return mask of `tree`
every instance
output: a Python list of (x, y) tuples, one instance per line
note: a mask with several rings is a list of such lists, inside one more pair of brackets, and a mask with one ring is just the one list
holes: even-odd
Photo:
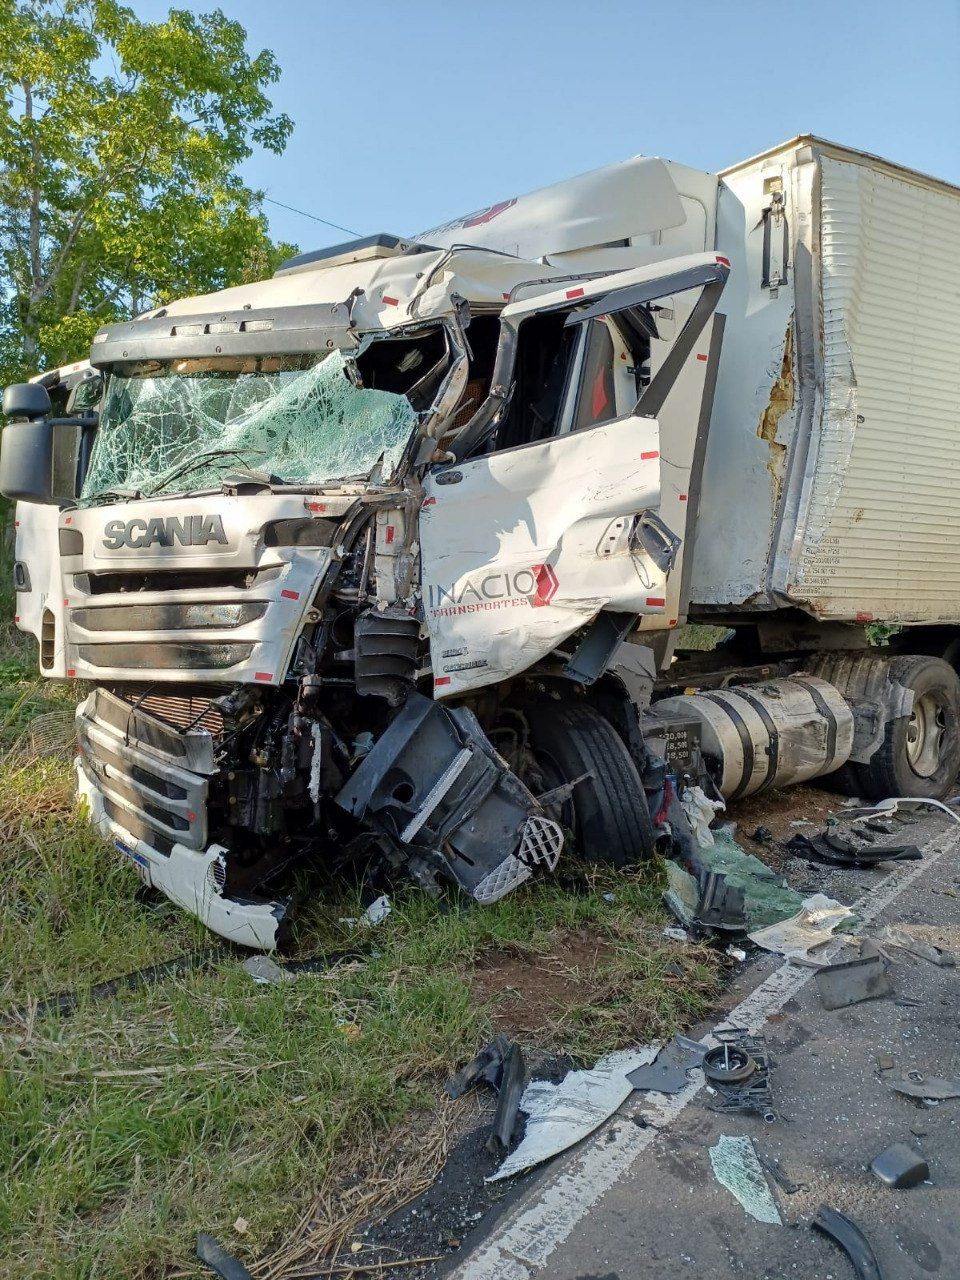
[(0, 370), (5, 378), (77, 358), (100, 325), (181, 295), (214, 289), (268, 272), (292, 247), (271, 245), (258, 195), (244, 184), (236, 170), (256, 145), (280, 154), (293, 127), (289, 117), (274, 111), (265, 91), (280, 75), (270, 51), (249, 56), (244, 28), (218, 11), (199, 15), (173, 8), (164, 22), (146, 24), (116, 0), (0, 0)]

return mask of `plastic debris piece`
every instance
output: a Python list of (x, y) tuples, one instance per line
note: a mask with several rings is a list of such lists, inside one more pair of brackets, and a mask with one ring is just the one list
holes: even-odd
[(591, 1069), (571, 1072), (558, 1084), (533, 1080), (524, 1091), (519, 1108), (528, 1115), (525, 1133), (517, 1148), (508, 1155), (497, 1171), (485, 1180), (491, 1182), (515, 1175), (535, 1166), (569, 1148), (595, 1130), (623, 1103), (633, 1090), (626, 1074), (652, 1061), (659, 1049), (655, 1046), (645, 1046), (637, 1050), (618, 1051), (602, 1058)]
[(382, 895), (368, 906), (359, 919), (360, 927), (371, 927), (377, 925), (390, 914), (392, 907), (388, 895)]
[(844, 963), (825, 966), (817, 971), (814, 979), (817, 985), (821, 1001), (825, 1009), (832, 1010), (891, 994), (893, 989), (882, 960), (877, 956)]
[(718, 813), (726, 808), (724, 800), (710, 800), (700, 786), (687, 786), (681, 799), (681, 805), (689, 823), (697, 844), (702, 848), (708, 848), (714, 845), (715, 841), (714, 833), (710, 830), (710, 825)]
[(249, 957), (242, 962), (242, 967), (253, 979), (259, 985), (281, 985), (295, 981), (296, 975), (288, 972), (274, 961), (271, 957), (263, 954), (256, 954)]
[(906, 951), (939, 967), (955, 967), (957, 958), (951, 951), (938, 945), (920, 934), (916, 927), (908, 925), (886, 926), (881, 935), (881, 941), (890, 945)]
[(903, 1141), (891, 1145), (875, 1157), (870, 1165), (870, 1169), (878, 1179), (886, 1185), (893, 1188), (908, 1188), (918, 1185), (929, 1178), (929, 1166), (922, 1154)]
[(819, 892), (803, 899), (799, 911), (787, 918), (761, 929), (756, 929), (748, 935), (750, 940), (762, 948), (789, 958), (808, 958), (810, 952), (828, 942), (841, 924), (856, 919), (855, 913), (849, 908)]
[(675, 926), (668, 926), (663, 929), (663, 937), (676, 941), (683, 942), (689, 942), (691, 939), (687, 931), (681, 927)]
[(924, 1076), (918, 1072), (912, 1072), (904, 1079), (889, 1079), (884, 1081), (891, 1089), (904, 1095), (920, 1099), (940, 1101), (960, 1097), (960, 1080)]
[(497, 1089), (502, 1073), (504, 1064), (512, 1043), (504, 1034), (498, 1034), (473, 1059), (446, 1081), (445, 1090), (451, 1099), (456, 1100), (475, 1084), (481, 1082)]
[(672, 1094), (680, 1092), (689, 1082), (688, 1071), (701, 1065), (707, 1046), (679, 1035), (658, 1053), (654, 1062), (627, 1073), (627, 1078), (635, 1089)]
[[(903, 860), (921, 860), (922, 854), (916, 845), (895, 845), (887, 846), (872, 844), (868, 847), (857, 844), (849, 837), (830, 834), (812, 837), (797, 833), (784, 846), (790, 853), (816, 863), (858, 867), (872, 866), (883, 862)], [(857, 833), (861, 839), (873, 841), (875, 837), (868, 830), (862, 830)]]
[(783, 1225), (779, 1210), (770, 1190), (750, 1137), (720, 1135), (716, 1145), (708, 1149), (715, 1177), (738, 1201), (747, 1213), (759, 1221), (779, 1226)]
[(858, 1225), (845, 1215), (826, 1205), (821, 1205), (811, 1223), (811, 1227), (828, 1236), (843, 1249), (853, 1264), (858, 1280), (883, 1280), (878, 1262), (871, 1246)]
[(253, 1280), (250, 1272), (234, 1257), (226, 1252), (213, 1236), (201, 1232), (197, 1237), (196, 1246), (196, 1257), (224, 1280)]
[(497, 1105), (491, 1133), (486, 1144), (488, 1151), (494, 1154), (503, 1154), (508, 1150), (513, 1140), (522, 1096), (526, 1082), (526, 1068), (523, 1054), (519, 1044), (512, 1043), (504, 1059), (501, 1078), (498, 1087)]
[(793, 1195), (806, 1188), (806, 1183), (797, 1183), (793, 1181), (778, 1162), (773, 1158), (757, 1153), (758, 1160), (762, 1168), (773, 1177), (778, 1186), (788, 1195)]

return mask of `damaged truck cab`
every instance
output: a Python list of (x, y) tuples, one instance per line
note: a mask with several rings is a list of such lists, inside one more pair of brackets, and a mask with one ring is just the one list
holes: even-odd
[[(293, 873), (360, 863), (492, 902), (573, 847), (586, 857), (630, 867), (660, 847), (704, 879), (695, 815), (721, 802), (820, 776), (866, 798), (947, 796), (960, 766), (960, 523), (953, 479), (960, 462), (954, 379), (960, 312), (942, 277), (960, 251), (960, 190), (859, 152), (803, 136), (717, 175), (643, 156), (498, 204), (404, 241), (383, 235), (292, 259), (272, 279), (170, 304), (97, 333), (89, 359), (101, 398), (55, 417), (43, 384), (6, 388), (0, 491), (18, 500), (18, 624), (38, 639), (41, 672), (87, 686), (77, 717), (79, 787), (92, 818), (146, 880), (235, 942), (271, 949), (289, 926)], [(893, 346), (888, 316), (923, 306), (920, 338)], [(707, 624), (718, 643), (707, 653), (680, 647), (683, 623)]]
[[(169, 306), (97, 333), (90, 360), (105, 381), (95, 418), (53, 420), (42, 396), (8, 387), (0, 489), (24, 503), (56, 503), (61, 607), (48, 598), (37, 621), (44, 674), (92, 684), (77, 713), (79, 790), (94, 821), (148, 883), (237, 943), (269, 949), (281, 942), (288, 917), (290, 872), (305, 865), (333, 868), (358, 857), (408, 872), (425, 887), (451, 880), (480, 903), (492, 902), (556, 859), (578, 820), (607, 822), (620, 862), (651, 852), (651, 824), (631, 742), (574, 696), (606, 671), (611, 656), (642, 615), (661, 612), (679, 538), (659, 517), (661, 476), (658, 410), (714, 310), (729, 267), (713, 252), (601, 275), (557, 269), (476, 247), (439, 249), (379, 240), (290, 264), (272, 280)], [(662, 299), (687, 293), (691, 304), (666, 359), (651, 367)], [(578, 735), (556, 727), (568, 704), (596, 738), (582, 767), (568, 758)], [(644, 811), (619, 831), (615, 810), (626, 803)]]

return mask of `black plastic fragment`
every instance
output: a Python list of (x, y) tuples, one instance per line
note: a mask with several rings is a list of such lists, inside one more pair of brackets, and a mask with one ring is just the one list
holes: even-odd
[(497, 1105), (491, 1134), (486, 1143), (487, 1148), (492, 1154), (503, 1155), (510, 1147), (516, 1126), (520, 1103), (526, 1082), (526, 1068), (523, 1054), (519, 1044), (512, 1043), (505, 1059), (499, 1087)]
[(201, 1233), (197, 1235), (196, 1250), (196, 1257), (224, 1280), (253, 1280), (250, 1272), (235, 1258), (227, 1253), (211, 1234)]
[[(205, 967), (222, 957), (224, 949), (218, 945), (183, 954), (179, 957), (95, 984), (84, 992), (70, 991), (58, 993), (37, 1002), (35, 1009), (36, 1016), (43, 1017), (49, 1014), (64, 1016), (71, 1014), (86, 1000), (96, 1001), (109, 998), (123, 991), (135, 990), (172, 977), (180, 977), (191, 971)], [(0, 1015), (0, 1021), (20, 1021), (33, 1010), (30, 1005), (22, 1005)]]
[(850, 1259), (859, 1280), (883, 1280), (879, 1264), (869, 1242), (858, 1225), (845, 1215), (827, 1205), (821, 1205), (811, 1223), (812, 1227), (834, 1240)]
[(510, 1049), (510, 1041), (506, 1036), (499, 1034), (479, 1052), (473, 1059), (447, 1080), (445, 1090), (450, 1098), (456, 1100), (478, 1082), (482, 1082), (496, 1089), (502, 1074), (504, 1063)]
[(704, 928), (726, 932), (745, 932), (748, 926), (745, 911), (744, 892), (742, 888), (728, 884), (724, 874), (710, 871), (702, 884), (700, 899), (695, 915), (696, 922)]
[(923, 1155), (905, 1142), (898, 1142), (887, 1148), (876, 1156), (870, 1165), (870, 1169), (879, 1180), (891, 1188), (907, 1188), (915, 1186), (929, 1178), (929, 1166)]
[(788, 1195), (793, 1195), (805, 1188), (806, 1184), (798, 1184), (791, 1179), (776, 1160), (757, 1152), (757, 1159), (762, 1168), (773, 1177), (778, 1186)]
[(844, 866), (868, 866), (888, 861), (909, 860), (921, 860), (922, 855), (917, 845), (902, 845), (880, 846), (873, 844), (869, 847), (858, 846), (846, 837), (829, 833), (816, 837), (811, 837), (798, 833), (789, 839), (784, 846), (789, 852), (806, 860)]

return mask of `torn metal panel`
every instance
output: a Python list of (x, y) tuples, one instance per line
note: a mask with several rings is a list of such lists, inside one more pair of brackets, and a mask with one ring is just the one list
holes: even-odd
[(780, 372), (771, 390), (768, 403), (761, 417), (757, 432), (758, 436), (768, 444), (770, 452), (768, 468), (776, 486), (774, 502), (779, 502), (780, 490), (783, 479), (788, 446), (778, 436), (780, 420), (794, 406), (795, 394), (795, 385), (793, 361), (793, 327), (792, 319), (786, 333)]

